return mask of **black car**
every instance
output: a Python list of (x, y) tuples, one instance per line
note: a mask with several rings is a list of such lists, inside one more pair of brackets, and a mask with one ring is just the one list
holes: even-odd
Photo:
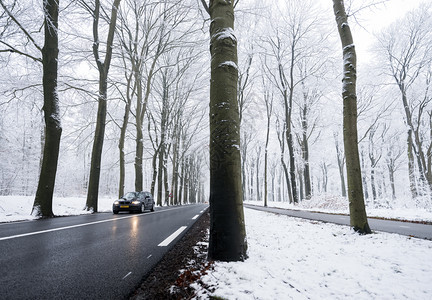
[(116, 200), (113, 204), (113, 214), (117, 214), (121, 211), (125, 211), (142, 213), (146, 210), (154, 211), (154, 207), (155, 203), (152, 194), (148, 192), (128, 192), (120, 199)]

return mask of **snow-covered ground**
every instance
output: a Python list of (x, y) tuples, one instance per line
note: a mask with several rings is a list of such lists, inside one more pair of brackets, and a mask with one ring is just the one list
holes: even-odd
[[(410, 201), (401, 199), (392, 205), (392, 208), (377, 208), (370, 204), (366, 206), (366, 209), (368, 217), (379, 217), (383, 218), (416, 221), (427, 221), (432, 222), (432, 203), (428, 204), (426, 203), (421, 206), (417, 207)], [(288, 209), (315, 211), (333, 213), (349, 214), (348, 200), (346, 198), (330, 195), (321, 195), (319, 196), (314, 196), (309, 200), (305, 200), (296, 205), (290, 204), (287, 202), (275, 202), (269, 201), (267, 205), (270, 207), (276, 207)], [(263, 206), (263, 201), (247, 201), (244, 203), (255, 205)], [(423, 207), (428, 207), (428, 209), (422, 208)]]
[(388, 233), (378, 233), (360, 236), (348, 227), (299, 219), (249, 209), (245, 209), (245, 218), (248, 243), (248, 259), (244, 262), (225, 263), (217, 262), (214, 269), (201, 278), (206, 288), (196, 283), (192, 284), (198, 293), (196, 299), (207, 299), (210, 295), (229, 299), (368, 299), (432, 299), (432, 293), (432, 241), (424, 240)]
[[(268, 207), (277, 207), (290, 209), (315, 211), (349, 214), (348, 202), (345, 198), (328, 195), (322, 195), (320, 196), (315, 196), (310, 200), (306, 200), (296, 205), (290, 204), (286, 202), (268, 202)], [(0, 196), (0, 222), (8, 222), (35, 219), (30, 214), (35, 196)], [(402, 204), (409, 201), (400, 201), (400, 205), (395, 205), (390, 209), (367, 207), (367, 213), (369, 217), (378, 217), (418, 221), (427, 221), (432, 222), (432, 202), (429, 210), (422, 208), (416, 208)], [(76, 197), (59, 197), (55, 196), (53, 202), (53, 211), (56, 216), (87, 214), (88, 212), (83, 210), (86, 203), (86, 196)], [(98, 207), (99, 212), (108, 212), (112, 211), (112, 204), (116, 196), (111, 197), (105, 196), (99, 198)], [(264, 202), (252, 201), (247, 201), (244, 203), (262, 206)]]
[[(34, 196), (0, 196), (0, 222), (7, 222), (29, 220), (35, 219), (31, 214), (30, 216), (34, 200)], [(53, 213), (57, 216), (88, 214), (90, 212), (83, 210), (86, 203), (86, 197), (54, 197), (53, 202)], [(99, 198), (98, 207), (99, 212), (108, 212), (112, 211), (112, 204), (116, 198), (115, 197), (103, 197)]]

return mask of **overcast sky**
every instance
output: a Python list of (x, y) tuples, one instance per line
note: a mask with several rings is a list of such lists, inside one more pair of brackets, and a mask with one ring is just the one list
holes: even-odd
[[(370, 48), (376, 39), (375, 39), (374, 35), (398, 19), (402, 18), (407, 12), (416, 8), (422, 3), (428, 2), (431, 0), (389, 0), (385, 3), (368, 8), (366, 8), (356, 13), (356, 19), (359, 24), (357, 24), (353, 18), (348, 19), (352, 28), (354, 41), (358, 55), (359, 62), (361, 63), (370, 52)], [(354, 0), (353, 4), (356, 8), (366, 3), (370, 3), (370, 0)], [(331, 0), (322, 0), (320, 1), (331, 2)], [(377, 2), (381, 0), (376, 0)]]

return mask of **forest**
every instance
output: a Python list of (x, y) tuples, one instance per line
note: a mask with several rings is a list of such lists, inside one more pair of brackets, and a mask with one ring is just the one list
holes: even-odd
[[(207, 201), (209, 196), (209, 121), (210, 65), (209, 36), (210, 18), (200, 0), (144, 0), (46, 1), (59, 4), (58, 20), (44, 20), (46, 8), (40, 0), (0, 0), (0, 64), (3, 76), (0, 90), (0, 195), (36, 195), (43, 162), (43, 148), (54, 140), (46, 138), (50, 128), (59, 141), (58, 163), (53, 194), (61, 196), (87, 196), (87, 206), (97, 210), (97, 195), (120, 196), (129, 191), (149, 190), (159, 205), (174, 205)], [(342, 51), (330, 1), (267, 1), (235, 0), (235, 38), (238, 44), (238, 73), (237, 96), (240, 125), (240, 145), (243, 200), (303, 202), (315, 197), (332, 196), (347, 197), (347, 180), (342, 121)], [(387, 4), (382, 1), (345, 1), (358, 55), (357, 76), (358, 142), (364, 198), (367, 206), (390, 208), (397, 206), (431, 208), (432, 168), (432, 95), (430, 90), (432, 75), (432, 5), (426, 1), (415, 9), (406, 11), (396, 19), (372, 29), (362, 22), (367, 14)], [(51, 88), (55, 106), (44, 106), (44, 69), (49, 63), (58, 64), (57, 85)], [(50, 48), (46, 36), (59, 40), (57, 49), (47, 64)], [(46, 127), (46, 117), (50, 117), (54, 127)]]

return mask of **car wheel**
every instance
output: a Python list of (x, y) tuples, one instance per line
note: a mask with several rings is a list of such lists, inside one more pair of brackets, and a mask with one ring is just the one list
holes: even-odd
[(154, 212), (154, 205), (152, 205), (151, 210), (151, 212)]
[(113, 210), (114, 215), (115, 214), (118, 214), (120, 212), (117, 210)]
[(145, 208), (144, 204), (141, 204), (141, 211), (139, 212), (144, 213), (145, 209)]

